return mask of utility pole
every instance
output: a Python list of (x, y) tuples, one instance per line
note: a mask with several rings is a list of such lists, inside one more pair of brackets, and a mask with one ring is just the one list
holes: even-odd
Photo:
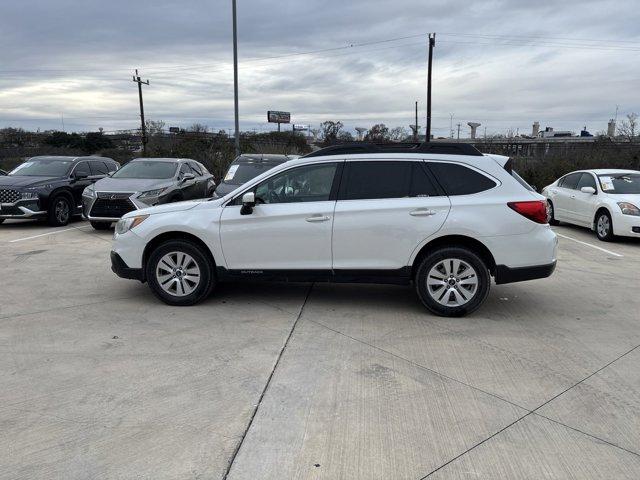
[(233, 47), (234, 69), (234, 103), (235, 125), (235, 146), (236, 156), (240, 156), (240, 142), (239, 119), (238, 89), (238, 61), (237, 38), (237, 23), (236, 0), (232, 0), (233, 30)]
[(149, 80), (142, 81), (137, 69), (136, 69), (133, 77), (133, 81), (138, 84), (139, 102), (140, 107), (141, 127), (141, 137), (142, 143), (143, 153), (146, 157), (146, 147), (148, 139), (147, 139), (145, 122), (143, 101), (142, 84), (149, 85)]
[(417, 100), (415, 103), (415, 122), (413, 131), (414, 133), (414, 141), (418, 143), (418, 102)]
[(454, 133), (453, 127), (453, 123), (454, 113), (450, 113), (450, 138), (453, 139)]
[(458, 123), (457, 126), (457, 139), (459, 142), (460, 138), (460, 135), (461, 123)]
[(433, 49), (435, 46), (435, 33), (431, 34), (430, 32), (428, 39), (429, 39), (428, 68), (427, 91), (427, 114), (426, 137), (425, 141), (430, 143), (431, 135), (431, 117), (432, 99), (432, 73), (433, 53)]

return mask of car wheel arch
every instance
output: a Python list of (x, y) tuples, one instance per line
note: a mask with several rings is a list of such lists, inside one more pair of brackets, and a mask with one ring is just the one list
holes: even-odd
[(596, 209), (595, 213), (593, 217), (591, 228), (594, 232), (596, 230), (597, 220), (601, 212), (604, 212), (608, 214), (610, 219), (614, 219), (612, 213), (607, 206), (603, 205), (599, 205)]
[(181, 231), (170, 231), (158, 235), (149, 241), (146, 245), (143, 253), (142, 264), (142, 270), (145, 271), (148, 259), (153, 251), (160, 245), (171, 240), (181, 240), (190, 242), (199, 246), (204, 251), (211, 263), (212, 269), (215, 276), (216, 265), (218, 265), (210, 248), (201, 238), (193, 234)]
[(68, 197), (66, 198), (70, 201), (70, 205), (74, 213), (75, 212), (74, 197), (73, 192), (69, 188), (63, 187), (58, 187), (51, 192), (47, 197), (46, 204), (46, 209), (50, 208), (51, 201), (55, 198), (62, 195)]
[(446, 235), (433, 239), (421, 247), (415, 256), (411, 265), (411, 278), (414, 278), (422, 259), (438, 248), (451, 247), (464, 247), (469, 249), (476, 253), (486, 264), (491, 274), (495, 276), (496, 267), (496, 263), (492, 253), (487, 246), (475, 238), (463, 235)]

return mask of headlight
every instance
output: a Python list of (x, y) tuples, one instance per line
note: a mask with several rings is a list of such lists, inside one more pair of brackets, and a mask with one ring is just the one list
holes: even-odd
[(139, 225), (150, 216), (148, 215), (141, 215), (127, 218), (123, 218), (119, 220), (116, 224), (115, 229), (115, 234), (123, 234)]
[(158, 189), (147, 191), (141, 193), (138, 198), (142, 198), (157, 197), (161, 195), (166, 189), (167, 188), (162, 188)]
[(618, 202), (618, 205), (624, 215), (640, 216), (640, 209), (635, 205), (631, 203), (625, 202)]
[(36, 199), (38, 198), (38, 193), (36, 192), (23, 192), (21, 195), (21, 199), (23, 200)]
[(96, 196), (95, 191), (95, 186), (92, 184), (91, 184), (84, 189), (83, 194), (85, 196), (92, 197), (92, 198)]

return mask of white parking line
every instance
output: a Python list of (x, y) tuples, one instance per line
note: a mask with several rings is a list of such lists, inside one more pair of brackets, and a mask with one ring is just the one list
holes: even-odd
[(563, 238), (574, 241), (574, 242), (599, 250), (608, 254), (611, 255), (618, 257), (624, 257), (624, 255), (613, 252), (592, 244), (578, 240), (568, 236), (556, 232), (556, 235)]
[(9, 243), (14, 243), (33, 239), (45, 236), (76, 230), (83, 228), (84, 227), (74, 227), (68, 229), (51, 231), (49, 232), (37, 235), (16, 239), (9, 241)]

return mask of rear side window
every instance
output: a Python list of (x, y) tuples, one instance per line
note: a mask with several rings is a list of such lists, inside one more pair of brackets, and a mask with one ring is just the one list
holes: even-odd
[(90, 162), (89, 162), (92, 174), (95, 175), (105, 175), (109, 172), (105, 163), (101, 161), (92, 161)]
[(582, 174), (580, 173), (574, 173), (566, 176), (559, 182), (559, 186), (564, 188), (571, 189), (576, 189)]
[(202, 176), (203, 174), (201, 170), (199, 165), (195, 162), (189, 162), (189, 165), (194, 172), (197, 176)]
[(339, 195), (339, 200), (379, 199), (392, 198), (401, 198), (438, 195), (438, 191), (420, 162), (394, 161), (367, 161), (363, 162), (348, 162), (344, 172)]
[(401, 198), (409, 196), (412, 166), (410, 162), (396, 162), (392, 161), (366, 162), (347, 162), (341, 185), (340, 199), (345, 200), (370, 199)]
[(469, 168), (462, 165), (452, 163), (430, 162), (427, 164), (436, 178), (445, 191), (447, 195), (451, 196), (458, 195), (466, 195), (473, 194), (488, 190), (496, 186), (495, 182), (487, 177)]

